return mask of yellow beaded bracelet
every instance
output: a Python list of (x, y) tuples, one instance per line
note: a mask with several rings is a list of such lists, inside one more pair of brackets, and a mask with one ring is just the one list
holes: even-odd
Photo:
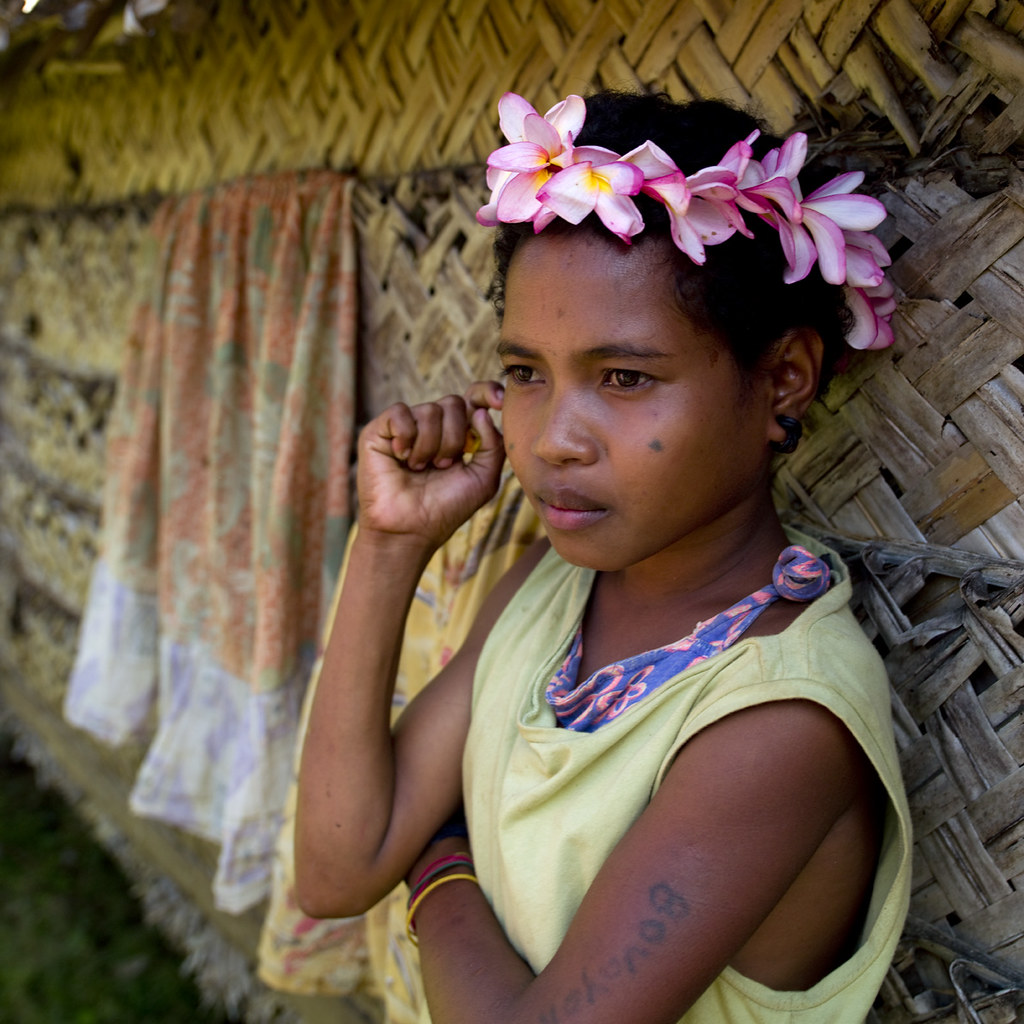
[(415, 913), (426, 896), (436, 889), (448, 882), (459, 880), (467, 880), (478, 884), (477, 876), (466, 872), (442, 876), (434, 880), (421, 891), (409, 908), (407, 913), (406, 924), (407, 935), (414, 945), (418, 945), (418, 941), (413, 924)]

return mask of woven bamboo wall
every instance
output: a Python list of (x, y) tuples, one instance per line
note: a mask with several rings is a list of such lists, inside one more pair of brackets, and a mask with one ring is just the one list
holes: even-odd
[(796, 507), (811, 518), (856, 536), (900, 538), (967, 548), (1001, 557), (1024, 558), (1024, 430), (1022, 426), (1024, 332), (1021, 319), (1024, 297), (1024, 194), (1014, 185), (982, 198), (973, 198), (945, 176), (908, 180), (882, 194), (891, 214), (887, 229), (896, 259), (891, 272), (902, 298), (895, 322), (896, 350), (864, 357), (809, 416), (807, 441), (793, 457), (782, 464), (777, 480), (780, 502)]
[(453, 171), (399, 180), (393, 185), (359, 185), (354, 195), (354, 210), (360, 242), (361, 331), (362, 365), (360, 388), (364, 412), (379, 411), (395, 400), (420, 401), (441, 394), (461, 391), (469, 381), (495, 375), (495, 316), (485, 297), (493, 266), (490, 233), (480, 229), (473, 214), (484, 200), (481, 184)]
[[(916, 838), (911, 915), (900, 950), (879, 1003), (882, 1021), (902, 1021), (911, 1009), (929, 1021), (937, 1005), (934, 989), (949, 991), (949, 961), (963, 956), (961, 980), (969, 990), (972, 973), (984, 978), (985, 952), (1015, 966), (1019, 987), (1024, 976), (1024, 768), (1024, 731), (1020, 714), (1024, 680), (1024, 639), (1018, 630), (1024, 617), (1024, 563), (904, 541), (855, 542), (823, 532), (822, 537), (841, 551), (854, 572), (856, 613), (883, 653), (893, 684), (892, 698), (896, 735)], [(981, 1007), (983, 1021), (1017, 1022), (1024, 1007), (1024, 987)], [(945, 952), (945, 969), (938, 975), (936, 954), (942, 945), (955, 947)], [(974, 948), (957, 947), (965, 939)]]

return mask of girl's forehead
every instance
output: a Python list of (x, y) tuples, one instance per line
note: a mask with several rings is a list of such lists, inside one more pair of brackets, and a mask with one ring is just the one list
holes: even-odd
[(571, 308), (614, 307), (641, 302), (646, 305), (676, 304), (672, 260), (665, 247), (656, 243), (626, 245), (613, 238), (609, 240), (586, 231), (537, 236), (520, 243), (511, 261), (506, 286), (506, 315), (523, 316), (542, 311), (547, 315)]
[(504, 358), (524, 357), (614, 360), (623, 356), (646, 361), (696, 357), (699, 362), (716, 362), (729, 351), (721, 339), (696, 325), (678, 305), (671, 268), (656, 246), (646, 248), (604, 245), (590, 246), (563, 233), (550, 239), (530, 239), (515, 256), (508, 277), (499, 353)]
[(537, 236), (521, 243), (512, 259), (506, 284), (502, 339), (505, 344), (549, 342), (564, 337), (581, 346), (627, 344), (654, 347), (666, 352), (691, 350), (696, 341), (704, 348), (713, 340), (684, 315), (676, 298), (672, 256), (659, 242), (628, 245), (583, 231)]
[(586, 228), (565, 230), (552, 230), (524, 239), (519, 243), (511, 260), (510, 275), (518, 268), (542, 266), (550, 270), (554, 264), (569, 273), (583, 273), (644, 276), (653, 278), (672, 277), (671, 243), (668, 238), (642, 237), (631, 244), (624, 243), (613, 236)]

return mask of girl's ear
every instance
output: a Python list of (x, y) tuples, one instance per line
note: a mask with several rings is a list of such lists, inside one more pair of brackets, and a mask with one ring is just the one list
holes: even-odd
[(781, 415), (800, 420), (816, 396), (823, 360), (823, 342), (817, 331), (809, 328), (799, 328), (787, 333), (776, 346), (769, 360), (768, 370), (772, 389), (772, 417)]

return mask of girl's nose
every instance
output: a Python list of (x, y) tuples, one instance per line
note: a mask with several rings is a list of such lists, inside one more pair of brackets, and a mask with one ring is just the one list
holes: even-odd
[(585, 463), (593, 461), (597, 448), (596, 439), (588, 424), (588, 420), (579, 402), (567, 397), (553, 396), (545, 405), (531, 449), (535, 456), (553, 465), (576, 461)]

